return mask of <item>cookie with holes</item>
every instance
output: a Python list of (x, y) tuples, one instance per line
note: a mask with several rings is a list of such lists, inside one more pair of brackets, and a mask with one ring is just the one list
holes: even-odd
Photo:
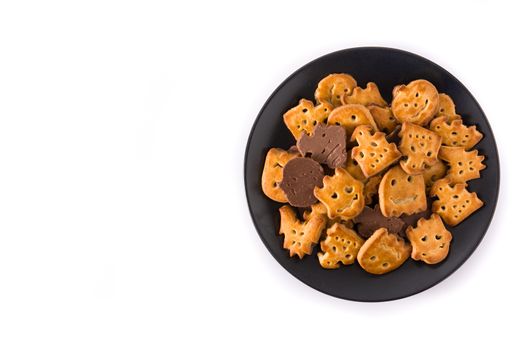
[(335, 107), (337, 107), (341, 105), (344, 98), (352, 93), (353, 89), (358, 85), (352, 75), (341, 73), (331, 74), (322, 79), (318, 84), (315, 94), (315, 98), (318, 103), (328, 103)]
[(378, 275), (387, 273), (400, 267), (408, 258), (411, 252), (411, 245), (397, 235), (388, 232), (386, 228), (379, 228), (373, 233), (371, 237), (367, 239), (359, 251), (357, 257), (360, 266), (367, 272)]
[(329, 103), (323, 102), (316, 106), (310, 101), (306, 99), (301, 99), (298, 105), (287, 111), (283, 116), (284, 123), (290, 131), (296, 140), (299, 139), (302, 133), (310, 135), (317, 124), (326, 123), (328, 116), (333, 108)]
[(398, 136), (401, 137), (399, 148), (405, 158), (399, 162), (404, 171), (409, 174), (421, 174), (424, 170), (437, 162), (438, 154), (441, 144), (441, 137), (435, 133), (422, 127), (412, 123), (404, 122)]
[(320, 242), (321, 252), (318, 253), (319, 264), (326, 269), (334, 269), (339, 268), (341, 263), (344, 265), (349, 265), (354, 263), (358, 252), (365, 241), (353, 230), (339, 223), (334, 223), (326, 232), (326, 238)]
[(434, 85), (426, 80), (421, 79), (412, 81), (407, 85), (399, 85), (394, 88), (393, 93), (393, 98), (391, 107), (394, 115), (400, 123), (406, 122), (410, 122), (415, 124), (424, 126), (434, 117), (437, 112), (439, 105), (439, 97), (438, 92)]
[(380, 93), (378, 86), (374, 82), (369, 82), (364, 90), (363, 88), (356, 86), (350, 95), (344, 97), (342, 103), (345, 104), (358, 104), (366, 106), (373, 105), (384, 107), (387, 106), (387, 102), (383, 99)]
[(452, 183), (457, 183), (466, 182), (470, 180), (480, 178), (480, 171), (487, 167), (483, 164), (484, 156), (478, 155), (478, 150), (469, 151), (465, 151), (465, 149), (461, 147), (457, 147), (441, 146), (438, 157), (448, 163), (449, 168), (446, 177), (450, 179)]
[(302, 259), (304, 255), (310, 255), (312, 251), (312, 247), (317, 244), (324, 229), (326, 224), (326, 217), (321, 215), (314, 215), (307, 220), (303, 222), (298, 219), (293, 209), (290, 206), (286, 205), (279, 208), (280, 216), (280, 225), (279, 234), (284, 235), (284, 240), (283, 247), (289, 251), (290, 257), (296, 255)]
[(338, 217), (344, 220), (349, 220), (355, 217), (363, 210), (364, 204), (364, 184), (360, 181), (354, 178), (343, 168), (336, 168), (334, 176), (325, 176), (323, 179), (323, 188), (317, 187), (314, 190), (314, 194), (317, 199), (326, 206), (328, 216), (331, 220)]
[(284, 191), (280, 188), (279, 184), (282, 180), (283, 176), (283, 168), (290, 160), (299, 156), (298, 152), (290, 152), (277, 148), (273, 148), (268, 151), (266, 157), (261, 180), (262, 189), (265, 195), (276, 202), (286, 203), (287, 199)]
[(474, 125), (466, 127), (461, 118), (449, 121), (447, 116), (440, 116), (431, 121), (430, 125), (430, 129), (442, 137), (442, 144), (449, 146), (457, 146), (462, 147), (468, 150), (474, 146), (483, 138), (483, 134), (478, 131)]
[(458, 183), (453, 185), (450, 179), (445, 178), (435, 182), (432, 188), (431, 193), (432, 196), (438, 196), (437, 200), (433, 202), (432, 207), (433, 212), (439, 214), (441, 217), (448, 225), (455, 226), (459, 224), (477, 210), (483, 206), (483, 201), (480, 200), (475, 192), (468, 192), (466, 183)]
[(447, 168), (443, 161), (442, 162), (439, 158), (433, 165), (426, 169), (422, 173), (424, 180), (427, 193), (429, 192), (433, 184), (438, 180), (446, 176)]
[(378, 128), (378, 130), (383, 132), (388, 135), (394, 131), (399, 124), (391, 111), (390, 107), (383, 107), (372, 105), (367, 107), (368, 108)]
[(354, 131), (351, 138), (352, 141), (357, 140), (358, 146), (353, 147), (351, 155), (352, 159), (356, 160), (360, 166), (363, 173), (366, 177), (370, 177), (379, 173), (398, 160), (401, 156), (401, 154), (394, 143), (388, 143), (385, 137), (385, 134), (381, 132), (376, 132), (368, 125), (359, 125)]
[(426, 210), (427, 204), (424, 180), (422, 175), (412, 175), (408, 174), (398, 165), (388, 170), (384, 175), (380, 183), (378, 192), (379, 198), (379, 204), (383, 215), (388, 217), (393, 216), (398, 217), (403, 214), (411, 215)]
[(286, 164), (283, 169), (283, 177), (279, 186), (284, 192), (287, 200), (292, 206), (301, 208), (309, 206), (318, 202), (313, 193), (315, 186), (322, 186), (322, 179), (324, 175), (324, 171), (320, 164), (309, 158), (298, 157), (290, 160)]
[(377, 127), (373, 118), (369, 110), (365, 107), (361, 105), (355, 104), (348, 104), (335, 108), (330, 114), (328, 118), (328, 124), (335, 125), (340, 125), (346, 129), (348, 141), (356, 127), (360, 125), (367, 125), (371, 126), (373, 130), (377, 130)]
[(416, 227), (410, 227), (406, 230), (406, 234), (412, 246), (411, 258), (415, 260), (421, 260), (428, 264), (436, 264), (444, 260), (448, 255), (450, 243), (452, 239), (452, 234), (445, 227), (439, 215), (433, 213), (429, 219), (420, 219), (417, 223)]
[(344, 166), (346, 163), (347, 158), (346, 143), (346, 133), (343, 127), (334, 125), (318, 124), (314, 129), (311, 136), (304, 134), (300, 137), (297, 143), (297, 147), (302, 155), (305, 156), (309, 155), (313, 159), (320, 163), (324, 164), (333, 169)]
[(437, 113), (438, 116), (445, 116), (447, 121), (448, 122), (449, 122), (456, 119), (461, 119), (461, 117), (460, 116), (456, 114), (455, 105), (451, 97), (446, 94), (440, 92), (439, 97), (439, 105)]

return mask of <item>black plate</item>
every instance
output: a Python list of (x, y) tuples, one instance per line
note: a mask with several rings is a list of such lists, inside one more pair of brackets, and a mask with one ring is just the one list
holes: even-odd
[[(273, 93), (262, 108), (254, 124), (247, 144), (245, 156), (245, 187), (250, 212), (256, 228), (265, 245), (277, 261), (294, 276), (311, 287), (332, 296), (355, 301), (385, 301), (406, 297), (430, 288), (450, 275), (468, 259), (482, 239), (490, 224), (497, 202), (499, 186), (499, 163), (495, 140), (487, 119), (478, 103), (464, 85), (443, 68), (424, 58), (408, 52), (388, 48), (364, 47), (337, 51), (310, 62), (287, 78)], [(300, 98), (312, 99), (318, 81), (330, 73), (348, 73), (354, 76), (360, 86), (365, 87), (367, 82), (375, 82), (386, 100), (391, 101), (391, 91), (395, 85), (418, 79), (426, 79), (433, 83), (439, 91), (449, 94), (455, 102), (457, 114), (462, 115), (466, 124), (474, 124), (485, 136), (476, 147), (485, 157), (486, 169), (481, 172), (482, 178), (469, 182), (469, 190), (477, 192), (479, 197), (485, 202), (484, 206), (455, 228), (448, 228), (454, 236), (449, 255), (442, 263), (432, 266), (409, 259), (398, 269), (385, 275), (377, 276), (366, 273), (357, 263), (334, 270), (326, 270), (320, 267), (317, 259), (318, 245), (311, 255), (300, 260), (296, 257), (290, 258), (287, 250), (282, 248), (282, 236), (278, 236), (279, 220), (278, 208), (283, 204), (273, 202), (262, 193), (260, 180), (267, 151), (273, 147), (287, 148), (294, 144), (294, 139), (282, 121), (283, 113), (297, 104)]]

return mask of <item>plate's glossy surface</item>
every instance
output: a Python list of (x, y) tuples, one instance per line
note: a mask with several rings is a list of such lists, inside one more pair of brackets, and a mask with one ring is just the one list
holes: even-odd
[[(278, 262), (293, 275), (306, 284), (324, 293), (344, 299), (360, 301), (384, 301), (406, 297), (427, 289), (443, 280), (463, 264), (478, 246), (489, 226), (497, 203), (499, 184), (499, 163), (495, 140), (488, 122), (480, 106), (463, 84), (441, 67), (426, 59), (408, 52), (387, 48), (372, 48), (365, 47), (343, 50), (329, 54), (309, 63), (294, 73), (277, 88), (262, 108), (255, 122), (248, 140), (245, 156), (245, 186), (248, 203), (254, 224), (265, 245)], [(278, 235), (279, 221), (278, 209), (282, 204), (273, 202), (262, 193), (260, 180), (266, 154), (269, 148), (276, 147), (287, 149), (294, 144), (294, 139), (282, 121), (283, 113), (297, 104), (300, 98), (314, 100), (313, 95), (318, 81), (330, 73), (348, 73), (354, 76), (360, 86), (365, 87), (367, 82), (375, 82), (386, 100), (391, 102), (393, 86), (417, 79), (426, 79), (433, 83), (439, 91), (449, 94), (455, 102), (457, 114), (462, 115), (466, 124), (475, 124), (485, 137), (475, 148), (485, 157), (486, 169), (481, 172), (482, 178), (469, 182), (469, 190), (477, 192), (485, 205), (457, 227), (449, 228), (454, 236), (449, 255), (442, 263), (432, 266), (409, 259), (398, 269), (381, 277), (366, 273), (357, 263), (334, 270), (324, 270), (318, 263), (316, 254), (319, 250), (317, 245), (311, 255), (300, 260), (296, 257), (290, 258), (287, 250), (282, 248), (283, 237)]]

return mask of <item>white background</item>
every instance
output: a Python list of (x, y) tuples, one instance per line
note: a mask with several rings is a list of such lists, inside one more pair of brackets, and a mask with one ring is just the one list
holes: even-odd
[[(345, 1), (250, 4), (246, 2), (67, 1), (51, 2), (1, 1), (0, 6), (0, 349), (116, 349), (277, 348), (322, 349), (431, 348), (522, 345), (522, 316), (525, 311), (524, 285), (523, 170), (525, 56), (522, 34), (525, 30), (522, 8), (502, 1), (406, 2)], [(490, 121), (499, 146), (502, 179), (498, 209), (487, 235), (472, 257), (454, 275), (430, 290), (399, 301), (372, 304), (349, 302), (323, 295), (293, 278), (270, 256), (253, 227), (246, 204), (242, 178), (244, 150), (250, 128), (261, 106), (276, 86), (300, 66), (324, 54), (344, 48), (369, 45), (388, 46), (412, 51), (436, 62), (460, 79), (478, 99)]]

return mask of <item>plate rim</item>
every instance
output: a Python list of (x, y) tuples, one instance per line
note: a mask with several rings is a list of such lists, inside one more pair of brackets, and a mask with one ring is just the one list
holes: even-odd
[[(478, 248), (485, 236), (491, 224), (497, 208), (499, 197), (501, 172), (497, 142), (488, 118), (479, 103), (467, 87), (449, 71), (436, 63), (424, 57), (409, 51), (396, 48), (379, 46), (357, 46), (333, 51), (318, 57), (306, 63), (297, 69), (283, 80), (274, 90), (266, 100), (260, 109), (254, 121), (249, 133), (246, 143), (245, 151), (243, 159), (243, 176), (246, 200), (252, 222), (256, 232), (266, 248), (282, 268), (300, 282), (317, 291), (323, 294), (340, 299), (350, 301), (368, 303), (384, 302), (404, 299), (431, 289), (438, 284), (442, 282), (457, 271), (472, 255)], [(422, 289), (418, 289), (402, 296), (388, 297), (372, 300), (354, 298), (350, 298), (330, 292), (325, 291), (301, 279), (283, 265), (274, 253), (268, 243), (263, 237), (258, 228), (250, 202), (248, 190), (247, 171), (248, 153), (253, 135), (263, 113), (267, 106), (277, 93), (292, 79), (303, 70), (315, 63), (326, 58), (326, 57), (351, 51), (371, 50), (369, 49), (375, 49), (390, 51), (405, 55), (414, 56), (437, 68), (445, 72), (458, 84), (464, 89), (477, 106), (482, 112), (481, 117), (485, 119), (489, 131), (494, 141), (495, 155), (494, 159), (496, 170), (496, 196), (494, 206), (489, 216), (487, 223), (472, 250), (466, 254), (459, 264), (452, 269), (445, 276), (438, 279), (433, 283)]]

